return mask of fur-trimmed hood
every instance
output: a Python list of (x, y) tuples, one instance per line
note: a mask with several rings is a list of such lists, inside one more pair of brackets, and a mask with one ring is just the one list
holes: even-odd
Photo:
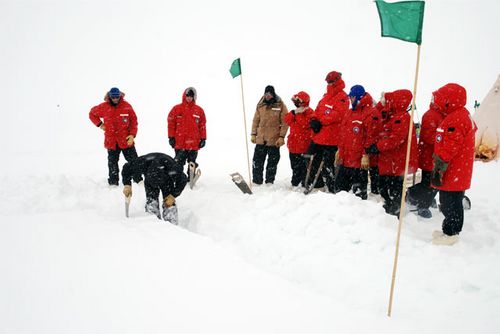
[[(109, 96), (109, 91), (105, 94), (104, 99), (104, 101), (110, 103), (111, 103), (111, 100)], [(120, 92), (120, 98), (118, 103), (122, 101), (124, 99), (125, 93), (121, 91)]]
[[(281, 96), (275, 95), (274, 100), (272, 104), (268, 104), (271, 105), (276, 104), (282, 102)], [(265, 105), (266, 105), (265, 101), (265, 96), (262, 96), (257, 105), (257, 107), (259, 107)]]
[(195, 88), (193, 87), (187, 87), (183, 92), (182, 99), (182, 103), (188, 104), (186, 103), (188, 103), (186, 100), (186, 95), (190, 90), (193, 91), (194, 95), (192, 104), (196, 104), (197, 96), (197, 92)]

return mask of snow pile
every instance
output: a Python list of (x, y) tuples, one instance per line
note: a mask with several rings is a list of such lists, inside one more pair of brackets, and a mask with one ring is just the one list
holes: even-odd
[(253, 195), (243, 195), (230, 181), (211, 174), (209, 164), (195, 189), (186, 189), (179, 199), (180, 227), (172, 226), (144, 213), (144, 188), (135, 184), (130, 219), (125, 218), (121, 188), (107, 188), (104, 178), (58, 175), (37, 176), (32, 174), (16, 179), (4, 177), (2, 181), (1, 208), (0, 260), (2, 264), (0, 314), (2, 332), (81, 333), (95, 332), (120, 333), (173, 331), (179, 333), (213, 332), (314, 333), (383, 331), (412, 333), (453, 331), (457, 333), (494, 333), (500, 324), (497, 315), (500, 304), (498, 257), (500, 253), (498, 217), (500, 213), (494, 193), (500, 186), (499, 165), (478, 163), (476, 167), (473, 190), (467, 193), (473, 202), (472, 210), (466, 212), (464, 229), (459, 243), (452, 247), (437, 247), (430, 243), (432, 231), (440, 227), (442, 215), (433, 208), (433, 219), (425, 220), (407, 212), (402, 235), (393, 316), (388, 320), (386, 314), (395, 243), (397, 219), (384, 214), (379, 196), (372, 196), (365, 202), (349, 193), (329, 194), (318, 192), (307, 195), (289, 189), (286, 166), (281, 165), (276, 185), (255, 187)]

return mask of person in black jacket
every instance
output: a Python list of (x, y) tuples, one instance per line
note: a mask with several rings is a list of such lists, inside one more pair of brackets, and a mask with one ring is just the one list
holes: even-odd
[(150, 153), (139, 157), (130, 162), (127, 162), (123, 167), (122, 172), (123, 192), (126, 198), (132, 195), (131, 179), (144, 175), (144, 183), (146, 195), (146, 204), (145, 208), (146, 212), (154, 214), (161, 219), (158, 197), (161, 190), (163, 201), (163, 219), (177, 225), (177, 209), (175, 203), (175, 198), (179, 196), (183, 190), (187, 182), (187, 177), (183, 172), (182, 166), (175, 161), (172, 157), (162, 153)]

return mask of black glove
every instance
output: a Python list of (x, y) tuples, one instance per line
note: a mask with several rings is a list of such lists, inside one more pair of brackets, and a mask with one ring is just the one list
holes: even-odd
[(321, 129), (322, 125), (320, 121), (316, 119), (312, 119), (310, 122), (310, 127), (314, 133), (319, 133)]
[(374, 144), (370, 145), (367, 149), (366, 147), (365, 151), (368, 155), (369, 154), (378, 154), (380, 152), (377, 147), (376, 144)]
[(201, 139), (199, 144), (199, 148), (203, 148), (205, 146), (206, 142), (206, 140), (205, 139)]
[(433, 155), (434, 161), (434, 167), (432, 172), (431, 173), (431, 184), (434, 186), (442, 186), (443, 176), (448, 167), (449, 163), (443, 161), (439, 156), (435, 155)]
[(172, 148), (175, 148), (175, 144), (176, 142), (174, 137), (170, 137), (169, 139), (169, 143)]
[(295, 115), (295, 109), (290, 111), (292, 112), (291, 113), (294, 115)]

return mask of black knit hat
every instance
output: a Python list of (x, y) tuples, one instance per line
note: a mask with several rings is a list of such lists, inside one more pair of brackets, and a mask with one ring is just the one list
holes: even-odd
[(276, 96), (275, 90), (273, 86), (269, 85), (267, 86), (266, 86), (264, 94), (269, 93), (274, 97)]

